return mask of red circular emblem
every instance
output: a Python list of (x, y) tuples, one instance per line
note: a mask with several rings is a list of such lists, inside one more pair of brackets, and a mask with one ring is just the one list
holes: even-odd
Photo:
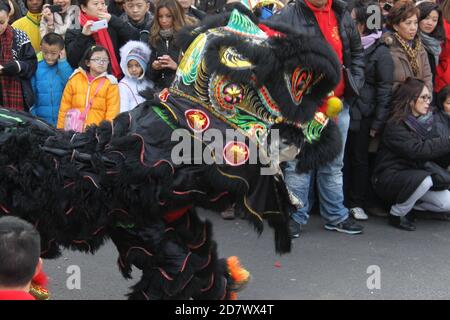
[(189, 127), (195, 132), (202, 132), (206, 130), (209, 126), (210, 124), (210, 120), (208, 116), (204, 111), (197, 109), (190, 109), (185, 111), (185, 115), (186, 121)]
[(223, 151), (223, 156), (227, 164), (231, 165), (232, 166), (238, 166), (243, 164), (248, 160), (249, 156), (249, 151), (248, 147), (245, 143), (233, 141), (232, 141), (228, 143), (227, 143)]

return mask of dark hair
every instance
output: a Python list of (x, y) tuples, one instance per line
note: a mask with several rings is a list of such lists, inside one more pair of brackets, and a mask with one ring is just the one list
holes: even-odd
[(407, 117), (411, 112), (411, 108), (412, 104), (415, 104), (425, 86), (425, 82), (417, 78), (408, 77), (403, 84), (402, 84), (394, 91), (391, 102), (391, 116), (389, 121), (394, 121), (399, 122)]
[(172, 16), (173, 26), (174, 35), (178, 33), (186, 24), (186, 17), (182, 8), (178, 1), (174, 0), (160, 0), (156, 2), (154, 18), (150, 28), (150, 35), (149, 39), (150, 45), (156, 46), (158, 42), (161, 38), (159, 33), (161, 28), (160, 27), (158, 18), (160, 9), (164, 8), (168, 9)]
[(372, 13), (368, 13), (368, 7), (372, 5), (377, 5), (376, 1), (358, 0), (354, 3), (353, 11), (355, 15), (355, 22), (358, 24), (364, 25), (364, 30), (363, 34), (365, 35), (369, 35), (369, 34), (378, 32), (377, 28), (369, 29), (367, 26), (367, 22), (369, 18), (374, 14)]
[(406, 20), (414, 15), (419, 16), (419, 9), (416, 7), (414, 2), (410, 0), (398, 0), (394, 5), (389, 11), (387, 18), (387, 22), (386, 26), (391, 30), (394, 30), (393, 25), (397, 25)]
[(81, 10), (81, 5), (85, 6), (86, 7), (88, 2), (91, 0), (78, 0), (78, 4)]
[(443, 41), (445, 38), (445, 33), (443, 25), (443, 21), (442, 12), (437, 4), (433, 3), (434, 2), (424, 1), (426, 2), (422, 2), (416, 7), (419, 9), (420, 13), (418, 20), (418, 22), (419, 22), (427, 18), (429, 14), (433, 11), (437, 11), (438, 15), (438, 21), (436, 26), (432, 33), (430, 33), (430, 36), (438, 40)]
[(450, 85), (447, 85), (441, 89), (437, 95), (436, 104), (439, 109), (444, 110), (444, 103), (448, 96), (450, 96)]
[(446, 21), (450, 23), (450, 2), (449, 0), (445, 0), (440, 4), (443, 17)]
[(90, 71), (90, 67), (86, 65), (86, 61), (89, 61), (94, 53), (97, 52), (106, 52), (107, 55), (110, 62), (108, 63), (107, 72), (107, 73), (111, 74), (112, 73), (111, 60), (110, 55), (108, 51), (105, 47), (99, 45), (95, 45), (87, 49), (84, 54), (79, 64), (80, 67), (82, 68), (86, 71)]
[(64, 47), (64, 40), (62, 36), (56, 33), (51, 32), (51, 33), (46, 34), (42, 39), (41, 42), (41, 44), (45, 43), (49, 45), (58, 45), (62, 50)]
[(11, 10), (11, 9), (8, 2), (3, 0), (1, 1), (0, 2), (0, 11), (5, 11), (9, 16), (9, 14)]
[(19, 218), (12, 216), (5, 216), (0, 219), (0, 285), (6, 287), (14, 287), (27, 285), (32, 279), (35, 273), (39, 261), (40, 253), (40, 236), (37, 230), (29, 223)]

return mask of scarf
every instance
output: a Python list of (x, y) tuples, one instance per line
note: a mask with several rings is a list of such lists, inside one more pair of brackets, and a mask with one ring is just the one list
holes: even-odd
[(361, 37), (361, 42), (364, 48), (365, 49), (366, 49), (375, 43), (382, 35), (382, 31), (377, 31), (379, 32), (369, 34), (369, 35)]
[(407, 58), (410, 63), (413, 73), (415, 77), (418, 77), (420, 72), (419, 68), (418, 55), (422, 48), (422, 43), (419, 37), (416, 37), (415, 39), (412, 47), (408, 45), (406, 41), (396, 32), (393, 33), (394, 36), (400, 44), (406, 54)]
[(422, 42), (426, 50), (432, 54), (434, 58), (436, 67), (439, 63), (439, 57), (442, 50), (441, 45), (441, 41), (428, 35), (428, 34), (421, 32), (420, 33), (422, 41)]
[(122, 19), (124, 22), (128, 22), (134, 27), (140, 31), (146, 30), (149, 31), (150, 29), (152, 19), (153, 21), (151, 13), (147, 12), (143, 21), (139, 23), (136, 23), (129, 18), (125, 13), (122, 15)]
[(171, 28), (169, 29), (164, 30), (162, 28), (159, 32), (159, 34), (163, 40), (167, 40), (173, 37), (173, 28)]
[[(24, 110), (24, 101), (22, 87), (20, 80), (15, 76), (8, 76), (0, 73), (0, 105), (6, 108), (22, 111)], [(6, 64), (14, 61), (12, 52), (12, 48), (14, 36), (14, 32), (12, 26), (8, 26), (4, 32), (0, 37), (0, 65), (4, 66)]]
[[(122, 76), (122, 72), (116, 56), (115, 49), (113, 45), (109, 34), (107, 29), (102, 29), (92, 34), (92, 35), (97, 45), (100, 45), (104, 47), (108, 50), (111, 60), (112, 73), (118, 79)], [(79, 17), (80, 25), (83, 27), (88, 20), (98, 21), (98, 18), (89, 16), (85, 14), (85, 13), (81, 11)]]
[(406, 125), (413, 131), (417, 133), (422, 139), (426, 139), (430, 137), (433, 124), (433, 112), (429, 111), (426, 115), (421, 116), (417, 118), (413, 115), (409, 114), (405, 121)]

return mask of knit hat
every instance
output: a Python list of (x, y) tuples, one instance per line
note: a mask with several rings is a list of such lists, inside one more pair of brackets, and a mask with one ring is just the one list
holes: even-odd
[(134, 60), (138, 62), (143, 70), (143, 74), (141, 77), (145, 74), (149, 60), (149, 55), (140, 48), (135, 48), (131, 50), (126, 59), (126, 61), (127, 65), (130, 60)]

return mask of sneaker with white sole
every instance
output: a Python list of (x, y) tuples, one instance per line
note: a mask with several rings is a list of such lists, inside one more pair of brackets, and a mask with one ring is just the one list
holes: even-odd
[(357, 225), (351, 217), (348, 217), (347, 219), (340, 223), (336, 224), (331, 224), (329, 223), (325, 224), (324, 229), (332, 231), (336, 231), (348, 234), (359, 234), (363, 232), (363, 226)]
[(353, 207), (355, 208), (350, 208), (350, 213), (353, 217), (354, 219), (359, 220), (368, 220), (368, 216), (362, 208), (358, 207)]

